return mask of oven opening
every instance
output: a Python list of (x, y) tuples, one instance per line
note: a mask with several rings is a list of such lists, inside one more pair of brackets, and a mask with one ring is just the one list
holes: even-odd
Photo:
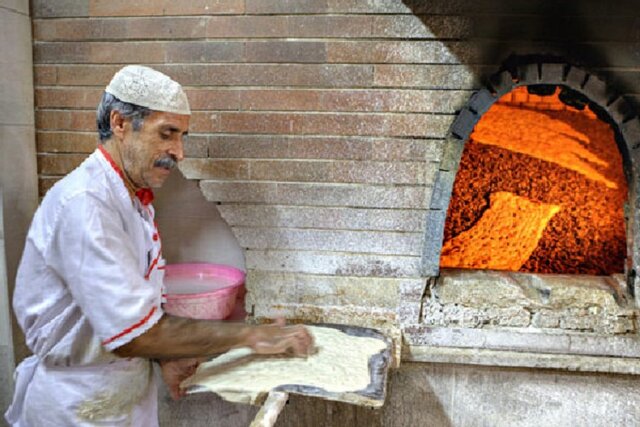
[(455, 180), (446, 218), (440, 267), (482, 270), (498, 270), (533, 273), (574, 274), (602, 276), (625, 272), (626, 246), (624, 206), (628, 193), (621, 155), (616, 143), (615, 131), (589, 104), (583, 96), (569, 88), (559, 85), (533, 85), (517, 87), (494, 103), (476, 124), (465, 146)]

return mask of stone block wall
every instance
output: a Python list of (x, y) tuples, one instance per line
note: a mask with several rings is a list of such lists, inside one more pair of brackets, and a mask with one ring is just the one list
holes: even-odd
[[(343, 322), (393, 329), (399, 316), (418, 314), (426, 277), (437, 270), (436, 257), (423, 255), (439, 250), (440, 242), (425, 239), (431, 227), (441, 221), (449, 201), (446, 192), (455, 177), (455, 147), (443, 152), (452, 122), (465, 103), (512, 54), (560, 56), (604, 77), (635, 106), (640, 92), (640, 61), (634, 53), (638, 39), (638, 11), (624, 2), (570, 1), (550, 10), (543, 1), (495, 1), (327, 0), (235, 0), (184, 2), (155, 1), (39, 0), (32, 1), (39, 184), (41, 194), (91, 152), (96, 144), (94, 108), (106, 83), (123, 63), (140, 63), (153, 66), (185, 84), (193, 111), (187, 157), (179, 169), (189, 179), (197, 181), (204, 196), (217, 206), (246, 253), (248, 304), (256, 318), (282, 315), (296, 319)], [(401, 301), (408, 292), (416, 298)]]

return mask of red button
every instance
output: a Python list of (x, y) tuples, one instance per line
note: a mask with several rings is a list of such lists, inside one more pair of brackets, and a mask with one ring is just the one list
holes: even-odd
[(156, 241), (157, 241), (159, 237), (157, 233), (154, 233), (153, 236), (153, 240)]

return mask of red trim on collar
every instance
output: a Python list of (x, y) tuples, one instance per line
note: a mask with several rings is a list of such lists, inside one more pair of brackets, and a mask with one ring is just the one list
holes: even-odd
[[(152, 202), (154, 198), (154, 192), (149, 188), (142, 188), (134, 192), (136, 196), (145, 207)], [(115, 162), (108, 152), (101, 143), (98, 148), (111, 166), (124, 182), (126, 182), (124, 173), (121, 169)]]
[(153, 200), (154, 199), (154, 195), (153, 191), (149, 188), (143, 188), (138, 190), (137, 190), (135, 194), (142, 204), (145, 206), (149, 205)]

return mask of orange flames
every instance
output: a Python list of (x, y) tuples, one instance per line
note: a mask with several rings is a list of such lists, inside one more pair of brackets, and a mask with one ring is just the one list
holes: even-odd
[(589, 110), (580, 111), (564, 105), (556, 94), (549, 96), (530, 95), (525, 88), (519, 88), (501, 98), (480, 120), (466, 145), (456, 179), (446, 221), (441, 266), (448, 267), (553, 273), (602, 275), (622, 272), (626, 252), (623, 207), (627, 194), (627, 187), (622, 168), (622, 162), (611, 127), (600, 120)]

